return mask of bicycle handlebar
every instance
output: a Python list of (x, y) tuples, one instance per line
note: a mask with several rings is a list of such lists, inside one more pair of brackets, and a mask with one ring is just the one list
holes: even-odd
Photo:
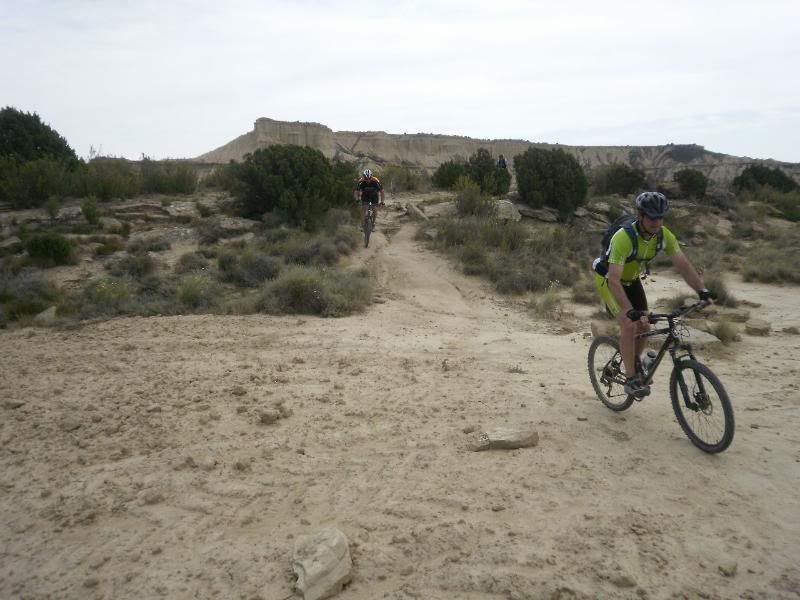
[(708, 300), (700, 300), (695, 303), (687, 307), (674, 310), (670, 313), (665, 313), (661, 314), (651, 313), (648, 316), (648, 321), (652, 324), (654, 324), (661, 320), (672, 320), (698, 310), (701, 310), (711, 304), (713, 303)]

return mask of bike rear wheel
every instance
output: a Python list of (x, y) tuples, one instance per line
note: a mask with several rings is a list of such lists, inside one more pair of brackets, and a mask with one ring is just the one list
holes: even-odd
[(724, 388), (717, 376), (706, 366), (692, 359), (682, 359), (676, 363), (670, 379), (670, 393), (673, 409), (679, 424), (692, 443), (706, 453), (716, 453), (724, 451), (731, 444), (734, 434), (734, 415), (732, 405)]
[(624, 411), (632, 405), (634, 397), (625, 393), (624, 388), (626, 378), (624, 367), (617, 340), (606, 336), (602, 336), (594, 339), (589, 349), (588, 356), (588, 364), (590, 380), (598, 397), (605, 406), (614, 411)]

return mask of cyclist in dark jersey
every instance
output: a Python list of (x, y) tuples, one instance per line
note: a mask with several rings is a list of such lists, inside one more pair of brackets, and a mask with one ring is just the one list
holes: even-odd
[(649, 388), (639, 381), (636, 366), (636, 359), (644, 349), (646, 340), (635, 335), (649, 331), (650, 325), (646, 317), (648, 306), (646, 296), (640, 278), (642, 267), (655, 257), (662, 243), (665, 254), (671, 258), (673, 266), (691, 288), (704, 300), (713, 300), (717, 295), (705, 288), (703, 280), (687, 257), (681, 250), (675, 235), (663, 225), (664, 218), (670, 210), (669, 200), (659, 192), (642, 192), (636, 199), (638, 218), (633, 224), (636, 241), (636, 248), (628, 232), (621, 228), (612, 236), (608, 250), (593, 262), (596, 286), (607, 308), (617, 319), (620, 325), (620, 351), (623, 359), (627, 380), (624, 390), (638, 399), (649, 394)]
[(369, 206), (372, 205), (375, 217), (377, 217), (377, 205), (384, 206), (384, 192), (382, 184), (377, 177), (375, 177), (370, 169), (365, 169), (354, 190), (354, 194), (356, 201), (360, 200), (362, 205), (362, 225), (367, 213)]

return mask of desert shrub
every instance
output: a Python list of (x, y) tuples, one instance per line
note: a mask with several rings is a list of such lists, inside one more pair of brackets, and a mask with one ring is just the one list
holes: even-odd
[(81, 205), (81, 210), (84, 217), (89, 224), (96, 225), (99, 223), (99, 215), (97, 205), (97, 201), (94, 196), (90, 196), (83, 201)]
[(578, 277), (573, 282), (571, 289), (572, 297), (573, 301), (580, 304), (593, 305), (599, 301), (599, 295), (593, 277)]
[(478, 184), (474, 182), (471, 178), (464, 176), (459, 179), (455, 186), (457, 191), (455, 205), (458, 213), (463, 216), (471, 216), (489, 218), (495, 216), (497, 211), (495, 203), (493, 199), (483, 194)]
[(193, 273), (182, 276), (178, 282), (175, 291), (178, 302), (183, 306), (190, 309), (209, 309), (217, 307), (221, 303), (222, 288), (219, 283), (209, 275)]
[(266, 281), (275, 278), (280, 272), (283, 267), (283, 260), (250, 246), (240, 252), (230, 249), (222, 250), (218, 257), (218, 266), (224, 279), (235, 284), (250, 287), (257, 287)]
[(523, 201), (535, 208), (549, 206), (558, 210), (563, 219), (585, 202), (588, 188), (588, 182), (582, 168), (576, 159), (562, 149), (548, 150), (531, 147), (522, 154), (515, 156), (514, 163), (520, 196)]
[(677, 182), (683, 195), (701, 199), (705, 196), (708, 185), (708, 178), (702, 172), (695, 169), (687, 169), (689, 168), (674, 172), (673, 181)]
[[(723, 269), (735, 269), (738, 267), (739, 255), (739, 244), (741, 243), (736, 240), (727, 240), (709, 239), (701, 246), (694, 246), (685, 248), (685, 252), (695, 266), (699, 271), (704, 273), (711, 272), (717, 272)], [(668, 259), (662, 258), (664, 262), (660, 262), (654, 264), (671, 264)]]
[(141, 184), (140, 176), (131, 163), (126, 159), (109, 157), (99, 157), (90, 161), (82, 170), (79, 188), (79, 196), (94, 196), (103, 201), (108, 201), (114, 198), (131, 198), (140, 192)]
[(12, 157), (6, 157), (0, 156), (0, 200), (11, 202), (12, 206), (17, 209), (22, 209), (43, 206), (50, 197), (63, 195), (69, 191), (73, 175), (69, 170), (67, 164), (62, 161), (46, 157), (24, 162)]
[(559, 286), (556, 284), (551, 284), (542, 292), (536, 297), (531, 300), (529, 304), (529, 309), (536, 315), (541, 318), (556, 319), (560, 319), (562, 312), (562, 304), (559, 292)]
[(24, 317), (38, 314), (58, 302), (61, 296), (60, 291), (48, 282), (42, 274), (33, 269), (23, 269), (15, 274), (5, 270), (0, 270), (0, 328), (8, 322)]
[(731, 292), (722, 274), (717, 271), (704, 272), (703, 279), (707, 288), (713, 291), (717, 294), (717, 303), (724, 306), (732, 307), (736, 307), (739, 302)]
[(61, 203), (58, 197), (54, 196), (50, 196), (45, 204), (45, 209), (51, 221), (55, 220), (58, 214), (60, 207)]
[(199, 182), (202, 187), (229, 191), (233, 191), (236, 183), (236, 170), (238, 163), (232, 159), (228, 164), (215, 167), (212, 172)]
[(242, 216), (257, 218), (267, 212), (274, 211), (283, 216), (290, 224), (312, 229), (336, 199), (336, 183), (331, 165), (320, 151), (305, 146), (273, 145), (246, 155), (242, 163), (235, 169), (237, 181), (236, 192)]
[(64, 236), (57, 233), (47, 232), (32, 235), (25, 244), (26, 250), (33, 261), (38, 265), (44, 267), (69, 264), (74, 262), (74, 249), (71, 243)]
[(491, 260), (491, 257), (486, 246), (476, 243), (468, 243), (460, 249), (459, 256), (463, 271), (467, 275), (484, 275), (488, 273)]
[(141, 279), (154, 273), (157, 268), (157, 263), (153, 258), (146, 254), (132, 254), (122, 257), (108, 264), (106, 268), (114, 277), (130, 277), (136, 279)]
[(709, 325), (709, 332), (720, 340), (724, 345), (728, 345), (733, 342), (738, 340), (740, 338), (738, 329), (734, 323), (723, 319)]
[(437, 168), (432, 177), (432, 181), (435, 186), (442, 189), (453, 189), (460, 178), (467, 175), (466, 163), (450, 160), (443, 163)]
[(798, 183), (779, 168), (772, 168), (759, 164), (746, 167), (733, 181), (733, 187), (738, 190), (751, 190), (761, 186), (769, 186), (781, 192), (789, 192), (798, 188)]
[(134, 294), (134, 285), (128, 280), (111, 277), (104, 277), (92, 281), (82, 290), (79, 312), (82, 317), (119, 314), (124, 311), (124, 307)]
[(189, 164), (173, 161), (154, 161), (143, 155), (140, 165), (141, 183), (141, 190), (145, 193), (184, 194), (191, 194), (197, 189), (198, 175)]
[(742, 276), (745, 281), (757, 281), (765, 283), (800, 283), (800, 247), (784, 247), (769, 245), (754, 250), (749, 256), (742, 270)]
[(639, 169), (634, 168), (626, 164), (620, 164), (604, 165), (596, 168), (591, 173), (591, 179), (593, 194), (612, 194), (629, 195), (637, 192), (643, 189), (646, 182), (646, 178), (644, 172)]
[(199, 253), (195, 252), (189, 252), (181, 255), (175, 265), (174, 268), (175, 273), (180, 274), (189, 273), (208, 270), (210, 265), (207, 259)]
[(171, 243), (165, 237), (156, 235), (137, 237), (129, 241), (127, 245), (127, 251), (132, 254), (140, 254), (148, 252), (158, 252), (167, 250), (171, 247)]
[(280, 274), (277, 279), (263, 286), (257, 306), (258, 310), (271, 313), (312, 314), (331, 317), (344, 316), (361, 309), (371, 300), (372, 290), (367, 271), (332, 272), (312, 267), (299, 266), (287, 270)]
[(385, 189), (392, 192), (413, 191), (418, 192), (430, 190), (430, 179), (426, 173), (413, 170), (407, 166), (387, 165), (381, 169), (377, 176), (379, 177)]
[(100, 246), (96, 247), (95, 254), (99, 256), (108, 256), (124, 249), (124, 245), (121, 239), (115, 236), (102, 236), (92, 241), (100, 242)]
[[(763, 185), (743, 190), (738, 194), (739, 205), (744, 205), (761, 203), (772, 206), (781, 211), (787, 220), (800, 221), (800, 189), (784, 192), (779, 191), (769, 185)], [(748, 211), (756, 210), (750, 206), (739, 210), (739, 221), (748, 221), (752, 215)], [(760, 214), (755, 215), (758, 219), (763, 220), (767, 213), (762, 210)]]

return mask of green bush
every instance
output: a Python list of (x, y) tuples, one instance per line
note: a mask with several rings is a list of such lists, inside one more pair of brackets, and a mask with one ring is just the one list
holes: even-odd
[(751, 165), (744, 169), (733, 181), (733, 186), (738, 190), (752, 190), (762, 186), (769, 186), (781, 192), (790, 192), (798, 188), (798, 183), (779, 168), (772, 168), (761, 165)]
[(99, 214), (97, 206), (97, 199), (93, 196), (89, 196), (81, 205), (81, 210), (84, 217), (89, 224), (96, 225), (99, 223)]
[(626, 164), (615, 164), (611, 165), (603, 165), (593, 170), (591, 174), (593, 194), (598, 195), (613, 194), (617, 194), (626, 196), (637, 192), (643, 189), (646, 183), (646, 177), (643, 171), (634, 168)]
[(60, 197), (67, 193), (70, 189), (74, 175), (68, 168), (67, 164), (62, 161), (46, 157), (24, 162), (10, 156), (0, 156), (0, 200), (11, 202), (14, 208), (23, 209), (42, 206), (53, 196)]
[(14, 321), (23, 317), (35, 315), (40, 313), (58, 302), (61, 296), (59, 290), (47, 282), (41, 273), (31, 269), (23, 269), (19, 273), (14, 274), (5, 270), (0, 270), (0, 327), (5, 326), (7, 322)]
[(106, 277), (91, 281), (83, 291), (79, 309), (81, 316), (113, 315), (124, 312), (126, 303), (130, 300), (133, 294), (133, 286), (129, 280)]
[(291, 224), (313, 229), (324, 213), (337, 199), (335, 181), (332, 167), (320, 151), (305, 146), (273, 145), (246, 155), (243, 162), (236, 169), (236, 193), (243, 216), (257, 218), (266, 212), (274, 211), (281, 215)]
[(496, 205), (492, 198), (483, 195), (479, 186), (472, 178), (466, 176), (462, 176), (455, 185), (457, 193), (455, 203), (458, 214), (464, 216), (471, 216), (488, 218), (495, 217), (497, 210)]
[(504, 169), (498, 166), (496, 161), (487, 149), (483, 148), (479, 148), (468, 160), (466, 167), (466, 174), (474, 181), (478, 184), (482, 193), (494, 195), (502, 195), (507, 193), (509, 189), (511, 181), (511, 176), (507, 169)]
[(139, 237), (129, 240), (127, 247), (127, 251), (132, 254), (140, 254), (148, 252), (158, 252), (168, 250), (171, 246), (169, 240), (162, 236), (156, 235), (149, 235), (147, 236)]
[(450, 160), (443, 163), (437, 168), (432, 177), (432, 181), (435, 186), (441, 189), (453, 189), (459, 179), (467, 175), (467, 171), (466, 164), (462, 162), (458, 162)]
[(22, 163), (46, 158), (67, 164), (77, 162), (77, 156), (64, 138), (49, 126), (42, 122), (39, 116), (35, 113), (26, 113), (11, 107), (5, 107), (0, 112), (0, 156), (12, 157)]
[(276, 280), (265, 285), (257, 306), (258, 310), (275, 313), (310, 314), (331, 317), (344, 316), (362, 309), (371, 301), (372, 289), (367, 271), (335, 272), (312, 267), (298, 266), (281, 273)]
[[(776, 208), (781, 211), (786, 219), (796, 222), (800, 220), (800, 190), (795, 190), (788, 192), (781, 192), (772, 187), (767, 185), (763, 185), (750, 189), (743, 190), (738, 196), (739, 204), (759, 203), (768, 204)], [(745, 211), (739, 210), (742, 222), (750, 220), (747, 215), (741, 215)], [(758, 215), (762, 221), (765, 215)]]
[(179, 281), (176, 287), (176, 296), (179, 303), (183, 306), (190, 309), (211, 309), (217, 307), (220, 303), (221, 299), (222, 289), (219, 283), (208, 275), (204, 274), (193, 273), (184, 275)]
[(705, 196), (708, 184), (708, 178), (701, 172), (694, 169), (684, 169), (674, 173), (673, 179), (679, 186), (683, 195), (701, 199)]
[(141, 181), (141, 190), (145, 193), (180, 194), (190, 194), (196, 192), (199, 176), (189, 164), (173, 161), (154, 161), (143, 155), (140, 165)]
[(232, 159), (228, 164), (215, 167), (210, 174), (200, 181), (201, 186), (207, 188), (219, 189), (229, 191), (233, 191), (235, 187), (237, 174), (236, 172), (238, 163)]
[(574, 157), (561, 149), (547, 150), (532, 147), (514, 158), (514, 167), (516, 172), (520, 197), (522, 201), (535, 208), (549, 206), (558, 210), (564, 219), (585, 201), (588, 188), (587, 179), (581, 166)]
[(130, 198), (138, 194), (141, 188), (141, 177), (130, 162), (125, 159), (106, 157), (99, 157), (90, 161), (83, 169), (79, 189), (79, 196), (94, 196), (103, 201), (108, 201), (114, 198)]
[(72, 244), (63, 236), (57, 233), (47, 232), (32, 235), (25, 243), (26, 250), (31, 258), (37, 264), (44, 267), (69, 264), (74, 261), (74, 250)]
[(236, 284), (249, 287), (258, 287), (266, 281), (275, 278), (280, 272), (283, 267), (283, 260), (277, 257), (269, 255), (251, 246), (239, 252), (229, 248), (221, 251), (218, 257), (218, 266), (224, 279)]
[(210, 265), (207, 259), (197, 252), (189, 252), (180, 256), (174, 267), (174, 271), (179, 274), (189, 273), (201, 271), (207, 271)]
[(107, 265), (108, 272), (117, 277), (123, 277), (127, 276), (136, 279), (142, 279), (154, 273), (157, 268), (157, 263), (153, 258), (146, 254), (132, 254), (121, 258)]

